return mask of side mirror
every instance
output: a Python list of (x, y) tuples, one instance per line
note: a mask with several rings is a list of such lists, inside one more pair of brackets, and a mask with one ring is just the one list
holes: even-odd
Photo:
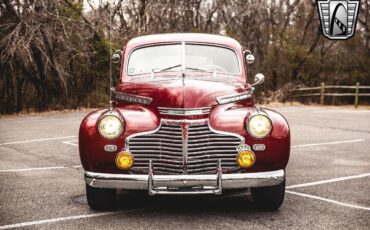
[(253, 82), (252, 87), (262, 84), (264, 82), (265, 76), (263, 74), (259, 73), (255, 75), (254, 80), (254, 84)]
[(255, 59), (254, 55), (250, 52), (252, 51), (247, 50), (243, 52), (245, 53), (244, 54), (247, 64), (251, 64), (254, 63)]
[(121, 62), (122, 50), (116, 50), (112, 56), (112, 63), (115, 64), (119, 64)]

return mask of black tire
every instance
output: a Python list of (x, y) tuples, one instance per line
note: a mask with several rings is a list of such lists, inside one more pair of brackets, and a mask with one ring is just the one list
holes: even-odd
[(88, 186), (90, 185), (86, 184), (86, 193), (87, 201), (90, 207), (95, 210), (104, 211), (111, 210), (115, 209), (117, 199), (116, 198), (117, 192), (116, 194), (116, 189), (99, 188)]
[(265, 211), (275, 211), (279, 209), (283, 202), (285, 193), (285, 179), (282, 183), (275, 186), (266, 187), (252, 188), (251, 190), (252, 200), (254, 205), (258, 210)]

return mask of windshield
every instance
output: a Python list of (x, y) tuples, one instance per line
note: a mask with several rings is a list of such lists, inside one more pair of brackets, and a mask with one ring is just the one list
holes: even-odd
[(185, 70), (213, 72), (238, 75), (240, 72), (238, 58), (235, 52), (230, 49), (222, 47), (208, 45), (186, 44), (171, 44), (169, 45), (160, 45), (141, 48), (134, 50), (130, 55), (127, 67), (127, 71), (128, 75), (136, 75), (154, 72), (171, 71), (180, 71), (184, 68)]

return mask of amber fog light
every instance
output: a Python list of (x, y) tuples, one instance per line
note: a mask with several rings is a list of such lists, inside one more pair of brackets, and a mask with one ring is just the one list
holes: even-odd
[(133, 155), (129, 152), (121, 152), (117, 154), (116, 159), (115, 161), (116, 165), (119, 169), (126, 170), (130, 169), (133, 165), (134, 161)]
[(240, 166), (244, 168), (248, 168), (252, 166), (256, 160), (255, 155), (252, 151), (248, 150), (243, 150), (245, 151), (241, 151), (237, 156), (237, 161)]

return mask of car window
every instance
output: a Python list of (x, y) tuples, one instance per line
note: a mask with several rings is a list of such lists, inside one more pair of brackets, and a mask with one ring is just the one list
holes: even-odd
[(128, 75), (135, 75), (153, 72), (168, 71), (181, 71), (183, 67), (183, 59), (184, 57), (185, 70), (198, 70), (231, 74), (239, 74), (240, 70), (238, 58), (236, 54), (233, 50), (226, 48), (217, 46), (193, 44), (185, 44), (185, 55), (183, 55), (183, 49), (182, 44), (173, 44), (169, 45), (160, 45), (140, 48), (133, 51), (128, 59), (127, 72)]
[(230, 49), (222, 47), (204, 45), (200, 45), (186, 44), (185, 49), (186, 56), (185, 62), (186, 68), (194, 68), (207, 70), (232, 74), (239, 74), (239, 66), (238, 59), (234, 51)]
[[(169, 66), (173, 66), (181, 64), (181, 44), (177, 44), (175, 45), (163, 45), (147, 47), (137, 49), (132, 52), (130, 56), (128, 65), (127, 70), (128, 75), (134, 75), (146, 73), (160, 69), (163, 69)], [(177, 68), (177, 69), (181, 71), (181, 66)], [(176, 70), (176, 68), (172, 69)]]

